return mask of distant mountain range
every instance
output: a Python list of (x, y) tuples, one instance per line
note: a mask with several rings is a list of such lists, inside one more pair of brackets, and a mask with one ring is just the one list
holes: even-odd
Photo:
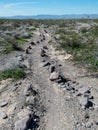
[(80, 19), (84, 18), (85, 20), (85, 18), (90, 19), (97, 19), (98, 18), (98, 14), (67, 14), (63, 15), (43, 15), (29, 16), (20, 16), (22, 15), (18, 16), (8, 16), (0, 17), (1, 18), (15, 19)]

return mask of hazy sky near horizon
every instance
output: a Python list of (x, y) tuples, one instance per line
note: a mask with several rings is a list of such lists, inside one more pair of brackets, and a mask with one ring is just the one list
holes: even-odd
[(53, 15), (54, 14), (58, 15), (65, 14), (98, 14), (98, 0), (0, 0), (0, 16), (6, 16), (23, 15), (32, 15), (45, 14), (49, 14)]

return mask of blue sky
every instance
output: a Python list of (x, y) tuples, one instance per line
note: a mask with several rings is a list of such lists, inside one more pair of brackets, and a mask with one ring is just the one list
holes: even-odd
[(58, 15), (63, 14), (98, 14), (98, 0), (0, 0), (0, 16), (5, 16), (22, 15), (30, 15), (47, 14), (60, 14)]

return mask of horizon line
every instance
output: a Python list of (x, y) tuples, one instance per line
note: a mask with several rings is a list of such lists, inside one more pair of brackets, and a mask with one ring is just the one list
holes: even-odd
[(98, 15), (98, 13), (76, 13), (72, 14), (42, 14), (30, 15), (12, 15), (4, 16), (0, 16), (1, 17), (9, 17), (22, 16), (39, 16), (43, 15), (44, 16), (48, 15), (51, 16), (55, 16), (53, 15), (57, 16), (70, 15)]

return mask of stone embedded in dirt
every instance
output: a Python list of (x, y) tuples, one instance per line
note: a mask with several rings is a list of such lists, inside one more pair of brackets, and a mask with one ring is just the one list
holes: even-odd
[(92, 109), (94, 104), (93, 103), (93, 102), (88, 100), (87, 105), (84, 107), (94, 110)]
[(32, 48), (29, 44), (28, 49), (32, 49)]
[(36, 45), (35, 42), (31, 41), (33, 42), (30, 42), (31, 45)]
[(80, 105), (85, 107), (86, 105), (87, 107), (88, 102), (88, 98), (83, 96), (79, 99), (79, 101)]
[(86, 124), (86, 128), (91, 128), (93, 125), (93, 123), (91, 122), (87, 122)]
[(70, 86), (66, 86), (66, 90), (71, 91), (71, 90), (75, 90), (75, 88), (73, 86), (69, 85)]
[(33, 106), (32, 105), (28, 105), (27, 108), (28, 110), (33, 111)]
[(51, 65), (49, 69), (49, 72), (52, 73), (55, 71), (55, 66), (53, 65)]
[(48, 47), (47, 46), (43, 46), (43, 49), (47, 49), (48, 51)]
[(44, 34), (43, 36), (43, 40), (45, 40), (46, 39)]
[(87, 111), (84, 116), (85, 119), (89, 119), (90, 117), (89, 113)]
[(46, 51), (43, 49), (41, 49), (41, 56), (44, 57), (46, 56)]
[(43, 42), (43, 39), (39, 40), (42, 42)]
[(30, 104), (34, 104), (35, 100), (35, 97), (33, 96), (29, 96), (26, 98), (26, 102)]
[(38, 91), (34, 89), (33, 88), (32, 84), (28, 85), (27, 85), (24, 90), (24, 94), (25, 96), (29, 96), (31, 94), (34, 96), (38, 94)]
[(83, 87), (83, 88), (78, 89), (78, 93), (82, 95), (86, 93), (90, 93), (90, 89), (88, 88)]
[(30, 116), (29, 115), (27, 116), (22, 119), (15, 122), (15, 130), (27, 130), (28, 128), (28, 126), (31, 120)]
[(0, 102), (0, 107), (4, 107), (9, 103), (5, 101), (4, 102)]
[(17, 60), (19, 61), (23, 61), (24, 59), (23, 55), (19, 55), (18, 57), (17, 55)]
[(98, 125), (98, 121), (94, 121), (96, 125)]
[(29, 54), (28, 46), (25, 50), (25, 53), (28, 54)]
[(15, 91), (18, 89), (18, 86), (14, 86), (16, 87), (13, 87), (12, 91), (14, 92)]
[(29, 96), (29, 95), (32, 90), (32, 84), (30, 84), (26, 86), (24, 90), (24, 94), (25, 96)]
[(94, 105), (94, 108), (97, 112), (98, 110), (98, 105)]
[(42, 62), (46, 62), (47, 61), (51, 63), (50, 60), (49, 56), (45, 56), (44, 58), (43, 56)]
[(2, 119), (6, 119), (8, 117), (6, 113), (4, 112), (0, 112), (0, 116)]
[(59, 76), (59, 73), (58, 72), (54, 72), (50, 74), (50, 80), (53, 81), (58, 80)]
[(37, 44), (41, 43), (39, 42), (41, 41), (37, 41)]
[(63, 83), (63, 84), (69, 81), (71, 81), (67, 78), (64, 78), (66, 77), (62, 74), (60, 74), (59, 77), (58, 83)]
[(50, 62), (49, 61), (45, 61), (47, 62), (44, 62), (43, 67), (50, 66)]

